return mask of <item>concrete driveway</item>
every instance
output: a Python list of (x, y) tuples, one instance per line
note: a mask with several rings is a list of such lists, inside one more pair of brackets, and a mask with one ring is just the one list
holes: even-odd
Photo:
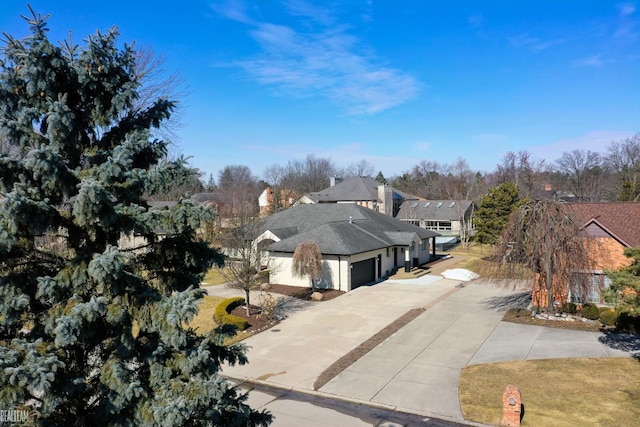
[(272, 329), (247, 339), (249, 364), (245, 366), (225, 367), (222, 373), (234, 378), (262, 381), (269, 385), (313, 393), (313, 384), (320, 374), (334, 362), (386, 326), (413, 308), (426, 307), (426, 311), (353, 364), (319, 390), (322, 394), (395, 409), (407, 412), (457, 421), (463, 420), (458, 398), (458, 384), (462, 368), (469, 364), (514, 360), (565, 357), (629, 356), (638, 346), (637, 340), (623, 349), (615, 349), (616, 345), (598, 333), (553, 329), (500, 322), (508, 307), (521, 305), (527, 294), (523, 290), (494, 285), (480, 280), (467, 283), (443, 279), (438, 276), (425, 276), (411, 282), (389, 281), (358, 289), (333, 300), (314, 304), (304, 310), (296, 312)]

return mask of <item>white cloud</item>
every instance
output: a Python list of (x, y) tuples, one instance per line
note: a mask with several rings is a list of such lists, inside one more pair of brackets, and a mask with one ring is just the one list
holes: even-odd
[(579, 59), (573, 62), (573, 66), (576, 67), (601, 67), (605, 62), (601, 57), (600, 55), (593, 55), (588, 57)]
[[(221, 14), (252, 26), (248, 34), (262, 47), (262, 53), (253, 58), (238, 61), (233, 64), (244, 69), (249, 76), (262, 84), (270, 86), (280, 94), (308, 97), (321, 96), (336, 102), (350, 114), (358, 115), (378, 113), (401, 104), (415, 97), (420, 89), (420, 84), (414, 77), (396, 68), (386, 65), (355, 37), (349, 34), (343, 25), (327, 24), (335, 19), (326, 11), (303, 1), (290, 1), (286, 3), (286, 11), (296, 19), (313, 18), (302, 22), (295, 21), (289, 25), (280, 25), (269, 22), (255, 22), (247, 17), (243, 9), (234, 3), (232, 7), (227, 7)], [(298, 25), (306, 30), (298, 30)]]
[(242, 1), (238, 0), (230, 0), (220, 4), (211, 4), (212, 9), (222, 16), (228, 19), (247, 24), (252, 24), (253, 20), (248, 16), (246, 10), (245, 5)]
[(635, 12), (636, 8), (634, 3), (628, 2), (626, 3), (621, 3), (617, 5), (617, 6), (620, 16), (626, 16), (631, 15)]
[(565, 39), (559, 39), (543, 40), (536, 37), (532, 37), (527, 34), (523, 34), (516, 36), (508, 38), (508, 39), (512, 46), (520, 48), (520, 47), (529, 49), (536, 52), (542, 51), (554, 46), (566, 43), (568, 41)]
[(570, 152), (577, 149), (582, 150), (588, 150), (601, 153), (605, 153), (608, 147), (612, 141), (618, 141), (632, 135), (632, 133), (621, 131), (595, 131), (571, 138), (562, 139), (549, 144), (531, 147), (526, 150), (532, 153), (536, 157), (547, 159), (550, 161), (560, 158), (563, 152)]

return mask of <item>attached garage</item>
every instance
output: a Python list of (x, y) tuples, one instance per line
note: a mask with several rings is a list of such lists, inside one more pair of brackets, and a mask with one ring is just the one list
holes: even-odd
[(372, 258), (357, 262), (351, 264), (351, 290), (356, 289), (356, 288), (365, 284), (370, 283), (375, 281), (375, 258)]

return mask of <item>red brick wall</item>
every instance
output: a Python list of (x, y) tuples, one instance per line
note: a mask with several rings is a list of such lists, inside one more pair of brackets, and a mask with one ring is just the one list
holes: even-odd
[[(623, 253), (625, 246), (614, 239), (609, 237), (594, 238), (595, 243), (592, 247), (593, 270), (603, 270), (618, 269), (629, 265), (634, 261), (626, 257)], [(547, 293), (545, 283), (545, 278), (543, 274), (536, 274), (532, 293), (532, 305), (534, 306), (546, 308), (548, 304), (547, 299)], [(568, 289), (567, 276), (553, 278), (554, 301), (557, 301), (561, 305), (568, 301)]]

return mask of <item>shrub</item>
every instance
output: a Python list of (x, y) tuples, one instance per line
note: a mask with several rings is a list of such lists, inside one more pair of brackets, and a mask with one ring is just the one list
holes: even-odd
[(615, 326), (618, 319), (619, 313), (616, 311), (609, 308), (605, 307), (605, 310), (601, 310), (600, 313), (600, 320), (604, 326)]
[(234, 297), (232, 298), (228, 298), (222, 301), (216, 308), (214, 316), (214, 320), (220, 325), (234, 325), (240, 330), (244, 330), (248, 328), (249, 324), (247, 320), (241, 317), (230, 314), (232, 310), (241, 305), (246, 301), (243, 297)]
[(616, 327), (617, 331), (621, 332), (632, 333), (640, 333), (640, 315), (636, 315), (624, 312), (619, 315), (616, 323)]
[(582, 309), (582, 313), (581, 313), (583, 317), (592, 320), (597, 320), (599, 317), (600, 313), (598, 308), (595, 304), (587, 303), (583, 305)]
[(562, 307), (562, 312), (569, 314), (576, 314), (577, 312), (577, 307), (575, 303), (571, 302), (566, 302)]

